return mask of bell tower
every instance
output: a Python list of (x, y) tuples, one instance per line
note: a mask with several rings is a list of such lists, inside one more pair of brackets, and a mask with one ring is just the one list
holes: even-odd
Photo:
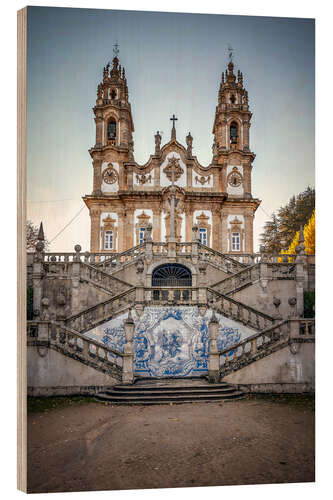
[(120, 188), (123, 180), (122, 163), (133, 160), (134, 143), (132, 134), (134, 129), (131, 106), (128, 100), (128, 91), (127, 80), (125, 76), (125, 69), (120, 66), (118, 56), (119, 52), (118, 45), (115, 43), (114, 54), (112, 65), (109, 62), (103, 69), (103, 78), (97, 89), (97, 95), (96, 104), (93, 109), (95, 117), (96, 131), (96, 142), (94, 147), (88, 150), (93, 160), (94, 175), (93, 190), (93, 194), (101, 194), (101, 187), (102, 183), (101, 168), (104, 160), (117, 162), (120, 168), (119, 173)]
[(220, 165), (220, 184), (223, 192), (227, 193), (227, 198), (222, 210), (222, 232), (225, 236), (222, 243), (222, 251), (233, 253), (251, 253), (253, 249), (253, 223), (254, 213), (261, 201), (253, 198), (251, 178), (252, 172), (252, 164), (256, 155), (250, 150), (250, 136), (249, 131), (252, 114), (249, 108), (248, 93), (243, 84), (243, 75), (238, 69), (237, 76), (234, 72), (234, 67), (232, 49), (229, 47), (229, 60), (227, 68), (222, 74), (218, 95), (218, 101), (213, 128), (214, 139), (213, 150), (213, 159), (212, 163)]

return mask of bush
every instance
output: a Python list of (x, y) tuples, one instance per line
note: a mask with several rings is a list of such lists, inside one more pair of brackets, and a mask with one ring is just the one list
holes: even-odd
[(304, 317), (307, 318), (314, 318), (315, 316), (315, 291), (305, 291), (304, 294)]

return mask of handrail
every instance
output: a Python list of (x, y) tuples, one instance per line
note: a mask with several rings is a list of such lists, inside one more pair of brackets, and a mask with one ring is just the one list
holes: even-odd
[(236, 300), (221, 293), (209, 287), (206, 290), (216, 295), (225, 300), (233, 303), (234, 305), (243, 307), (249, 310), (254, 314), (258, 315), (269, 320), (273, 322), (275, 321), (275, 318), (274, 318), (266, 313), (259, 311), (248, 305)]
[[(244, 339), (237, 343), (218, 352), (220, 369), (220, 373), (222, 377), (233, 371), (240, 369), (257, 360), (272, 353), (272, 352), (289, 344), (297, 343), (301, 341), (310, 342), (314, 342), (315, 336), (310, 333), (309, 324), (315, 325), (315, 319), (297, 318), (283, 320), (276, 324), (270, 327)], [(296, 335), (292, 324), (296, 322), (299, 324)], [(282, 329), (284, 325), (288, 325), (288, 331), (284, 333)], [(302, 323), (305, 323), (305, 333), (301, 333)], [(245, 351), (246, 344), (250, 346), (249, 350)], [(231, 359), (228, 358), (232, 355)]]
[(251, 276), (252, 271), (256, 268), (260, 269), (259, 268), (260, 265), (257, 263), (247, 267), (217, 282), (210, 286), (213, 288), (220, 286), (227, 282), (231, 282), (232, 280), (237, 279), (240, 275), (249, 273)]
[(88, 308), (65, 319), (65, 322), (67, 322), (75, 319), (85, 313), (89, 314), (99, 307), (102, 307), (109, 304), (116, 300), (124, 298), (127, 295), (135, 291), (135, 287), (132, 287), (127, 290), (116, 295), (106, 300)]

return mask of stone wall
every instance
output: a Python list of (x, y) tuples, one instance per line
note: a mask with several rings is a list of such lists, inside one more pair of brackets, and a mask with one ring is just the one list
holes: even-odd
[(102, 388), (110, 387), (121, 382), (117, 380), (69, 357), (63, 355), (52, 349), (45, 349), (45, 356), (41, 356), (38, 352), (38, 348), (34, 346), (27, 346), (27, 377), (28, 395), (39, 396), (65, 395), (82, 394), (93, 394)]
[[(314, 392), (315, 388), (315, 343), (300, 343), (287, 346), (276, 352), (230, 374), (223, 378), (223, 381), (235, 384), (247, 391), (254, 392)], [(294, 354), (294, 350), (298, 351)]]
[[(265, 287), (258, 281), (253, 284), (241, 290), (237, 291), (229, 296), (239, 301), (274, 317), (280, 317), (285, 319), (295, 315), (295, 306), (291, 306), (288, 299), (296, 297), (296, 280), (272, 280), (267, 282)], [(277, 299), (281, 302), (279, 306), (273, 305), (279, 303), (274, 300)]]

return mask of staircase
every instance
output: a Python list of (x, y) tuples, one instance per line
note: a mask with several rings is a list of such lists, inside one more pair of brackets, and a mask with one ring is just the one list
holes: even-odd
[(119, 405), (147, 405), (170, 404), (193, 403), (201, 402), (205, 403), (212, 402), (224, 402), (238, 400), (244, 397), (243, 393), (230, 384), (224, 382), (216, 384), (212, 384), (203, 379), (176, 379), (170, 380), (148, 379), (150, 380), (142, 379), (131, 385), (115, 385), (112, 390), (101, 392), (96, 395), (97, 400), (106, 404)]

